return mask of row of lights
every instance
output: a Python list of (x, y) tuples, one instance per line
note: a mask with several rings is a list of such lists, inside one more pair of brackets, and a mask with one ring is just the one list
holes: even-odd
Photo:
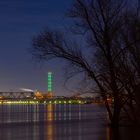
[(3, 101), (5, 102), (0, 102), (0, 104), (38, 104), (40, 102), (36, 101)]
[[(60, 101), (53, 101), (55, 102), (49, 101), (50, 104), (54, 103), (55, 104), (59, 103), (57, 104), (63, 104), (61, 103), (67, 104), (67, 103), (71, 104), (72, 103), (71, 99), (70, 101), (66, 102), (68, 101), (62, 101), (64, 102)], [(78, 101), (79, 104), (83, 103), (81, 102), (83, 101)], [(46, 103), (46, 102), (47, 101), (43, 102)]]
[[(0, 104), (37, 104), (40, 102), (38, 101), (3, 101), (5, 102), (0, 102)], [(61, 103), (68, 104), (66, 103), (71, 104), (72, 102), (70, 99), (68, 102), (66, 101), (61, 102), (63, 101), (56, 101), (52, 102), (54, 101), (49, 101), (49, 104), (54, 104), (52, 103), (56, 104), (58, 103), (59, 104), (63, 104)], [(79, 104), (83, 103), (81, 102), (83, 101), (78, 101)], [(44, 101), (44, 105), (45, 104), (48, 102)]]

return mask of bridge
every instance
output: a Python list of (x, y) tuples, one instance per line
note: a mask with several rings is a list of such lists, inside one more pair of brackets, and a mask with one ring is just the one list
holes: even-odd
[(23, 92), (18, 91), (20, 92), (16, 91), (11, 91), (7, 92), (0, 92), (0, 98), (8, 99), (12, 99), (10, 100), (15, 99), (27, 99), (28, 98), (33, 99), (34, 97), (34, 92), (27, 92), (23, 91), (25, 92), (21, 91)]

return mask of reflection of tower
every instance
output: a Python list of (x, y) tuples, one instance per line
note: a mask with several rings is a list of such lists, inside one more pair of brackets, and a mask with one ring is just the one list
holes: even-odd
[(50, 98), (51, 100), (52, 96), (52, 72), (48, 72), (48, 87), (47, 98)]
[(53, 127), (54, 126), (53, 119), (53, 108), (52, 104), (48, 104), (47, 107), (47, 140), (53, 140), (54, 139), (53, 136), (53, 130), (54, 132)]

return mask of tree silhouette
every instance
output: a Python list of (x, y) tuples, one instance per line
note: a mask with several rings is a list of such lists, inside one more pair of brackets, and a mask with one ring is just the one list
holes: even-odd
[[(69, 27), (72, 32), (71, 38), (66, 35), (63, 31), (53, 31), (49, 29), (46, 30), (33, 39), (33, 43), (32, 54), (36, 57), (42, 60), (48, 60), (54, 58), (61, 58), (69, 62), (72, 68), (80, 72), (84, 72), (85, 76), (94, 81), (96, 85), (100, 92), (100, 94), (104, 100), (109, 116), (112, 126), (119, 126), (120, 114), (123, 108), (125, 111), (125, 106), (133, 100), (134, 94), (136, 88), (132, 89), (135, 77), (134, 71), (138, 68), (134, 66), (136, 61), (139, 69), (139, 53), (137, 58), (134, 57), (138, 51), (134, 47), (134, 43), (139, 43), (137, 37), (135, 36), (128, 37), (128, 29), (131, 29), (130, 32), (133, 31), (134, 36), (135, 34), (133, 26), (129, 26), (129, 22), (135, 17), (127, 18), (130, 13), (128, 9), (127, 1), (121, 0), (113, 1), (115, 0), (75, 0), (72, 8), (68, 9), (67, 16), (73, 20), (73, 25)], [(112, 106), (110, 106), (107, 98), (111, 96), (114, 101)], [(130, 60), (130, 54), (133, 59), (133, 64)], [(78, 40), (83, 40), (83, 42)], [(131, 38), (131, 42), (129, 38)]]

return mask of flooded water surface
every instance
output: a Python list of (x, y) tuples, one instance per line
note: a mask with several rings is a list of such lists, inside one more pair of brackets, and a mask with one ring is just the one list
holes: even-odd
[(48, 105), (0, 105), (0, 140), (133, 140), (140, 140), (139, 134), (140, 130), (139, 128), (125, 127), (121, 127), (117, 130), (113, 130), (109, 128), (107, 120), (107, 114), (105, 109), (103, 105), (75, 105)]

